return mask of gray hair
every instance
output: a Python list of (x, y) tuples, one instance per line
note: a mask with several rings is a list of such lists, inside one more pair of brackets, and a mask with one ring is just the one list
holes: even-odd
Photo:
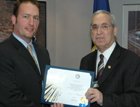
[(116, 21), (115, 16), (111, 13), (105, 10), (99, 10), (95, 12), (94, 12), (92, 17), (94, 17), (96, 15), (101, 13), (106, 14), (111, 18), (111, 23), (114, 28), (116, 25)]

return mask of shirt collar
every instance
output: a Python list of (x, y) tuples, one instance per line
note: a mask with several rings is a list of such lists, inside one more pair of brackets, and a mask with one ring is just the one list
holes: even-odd
[(29, 43), (26, 42), (17, 35), (14, 33), (13, 32), (13, 36), (21, 43), (27, 48), (27, 46), (28, 44), (32, 44), (32, 40), (29, 42), (31, 43)]
[(102, 53), (101, 53), (99, 50), (97, 54), (99, 58), (100, 53), (101, 54), (103, 54), (106, 59), (107, 60), (108, 60), (114, 49), (116, 45), (116, 42), (114, 42), (109, 48)]

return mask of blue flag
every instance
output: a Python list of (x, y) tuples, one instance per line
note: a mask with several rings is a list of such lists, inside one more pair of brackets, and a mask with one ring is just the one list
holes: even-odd
[(110, 10), (109, 1), (107, 0), (94, 0), (93, 7), (93, 12), (94, 12), (98, 10), (105, 10), (110, 12)]

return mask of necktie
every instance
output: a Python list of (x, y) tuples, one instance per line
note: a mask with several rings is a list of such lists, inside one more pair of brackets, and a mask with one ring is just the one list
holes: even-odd
[(102, 54), (100, 54), (100, 60), (98, 64), (97, 73), (97, 81), (99, 79), (102, 74), (102, 73), (104, 69), (104, 55)]
[(40, 69), (39, 64), (37, 58), (33, 53), (33, 48), (31, 44), (28, 44), (27, 48), (29, 52), (36, 64), (40, 72)]

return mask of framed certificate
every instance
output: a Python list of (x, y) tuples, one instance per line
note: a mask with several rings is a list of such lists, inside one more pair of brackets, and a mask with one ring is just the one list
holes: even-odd
[(44, 79), (42, 87), (43, 88), (42, 91), (41, 101), (44, 103), (61, 103), (67, 105), (76, 106), (80, 106), (84, 107), (88, 106), (88, 101), (85, 96), (86, 91), (90, 88), (94, 75), (94, 73), (89, 71), (84, 71), (71, 69), (58, 67), (54, 66), (46, 66)]

